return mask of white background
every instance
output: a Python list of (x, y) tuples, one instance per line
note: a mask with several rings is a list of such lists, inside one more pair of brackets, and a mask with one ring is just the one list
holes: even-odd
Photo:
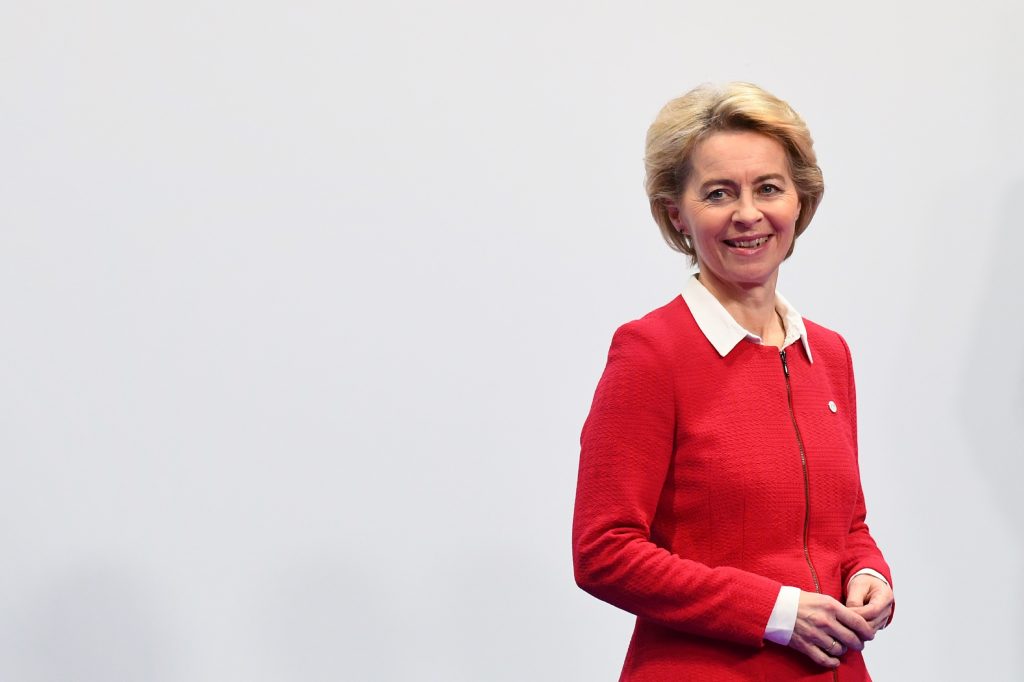
[(582, 593), (573, 584), (569, 538), (580, 432), (614, 328), (675, 297), (688, 276), (685, 260), (664, 246), (647, 210), (641, 160), (645, 130), (663, 102), (704, 81), (753, 80), (791, 102), (811, 125), (827, 184), (825, 202), (782, 273), (780, 287), (807, 317), (843, 332), (854, 350), (860, 402), (862, 471), (873, 531), (894, 569), (897, 619), (866, 652), (876, 680), (1020, 680), (1024, 507), (1019, 476), (1024, 434), (1024, 327), (1020, 285), (1023, 174), (1021, 4), (1009, 0), (950, 3), (414, 2), (8, 2), (0, 15), (0, 678), (17, 682), (137, 680), (616, 680), (633, 618)]

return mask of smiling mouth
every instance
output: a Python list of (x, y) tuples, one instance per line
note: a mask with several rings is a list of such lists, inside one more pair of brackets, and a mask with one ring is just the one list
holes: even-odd
[(737, 239), (728, 239), (722, 241), (732, 247), (750, 249), (758, 248), (767, 242), (770, 238), (770, 236), (757, 237), (759, 238), (741, 240)]

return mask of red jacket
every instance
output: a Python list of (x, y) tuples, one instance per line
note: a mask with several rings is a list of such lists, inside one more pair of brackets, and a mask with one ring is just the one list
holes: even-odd
[(638, 681), (685, 680), (870, 680), (860, 652), (847, 652), (835, 676), (796, 651), (762, 640), (765, 628), (782, 585), (822, 592), (844, 602), (846, 581), (861, 568), (873, 568), (890, 579), (889, 569), (868, 531), (858, 469), (854, 380), (848, 347), (838, 334), (805, 320), (814, 358), (812, 364), (800, 344), (789, 345), (784, 357), (777, 348), (742, 341), (723, 359), (700, 331), (682, 297), (617, 330), (583, 431), (573, 533), (575, 580), (586, 592), (638, 616), (620, 680)]

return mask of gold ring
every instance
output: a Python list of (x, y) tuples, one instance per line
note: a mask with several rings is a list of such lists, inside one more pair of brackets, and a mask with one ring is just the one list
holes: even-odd
[(826, 654), (829, 654), (836, 645), (838, 643), (836, 639), (833, 639), (831, 644), (830, 645), (825, 651)]

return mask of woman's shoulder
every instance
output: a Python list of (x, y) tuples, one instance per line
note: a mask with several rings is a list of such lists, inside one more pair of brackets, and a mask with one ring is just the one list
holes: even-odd
[(688, 323), (692, 323), (693, 319), (688, 307), (681, 296), (677, 295), (667, 303), (654, 309), (640, 317), (620, 325), (615, 334), (624, 333), (638, 335), (654, 340), (659, 339), (670, 339), (677, 338), (681, 330), (685, 329)]
[(677, 296), (667, 303), (636, 319), (627, 322), (619, 326), (612, 337), (611, 350), (658, 358), (663, 362), (670, 362), (672, 358), (678, 358), (682, 348), (689, 345), (699, 338), (700, 332), (689, 309), (681, 296)]
[(845, 363), (850, 363), (850, 350), (845, 338), (838, 332), (803, 317), (803, 322), (807, 333), (809, 344), (816, 360), (819, 356), (824, 359), (833, 360)]
[(815, 322), (805, 317), (802, 320), (808, 333), (835, 341), (842, 338), (838, 332), (821, 324)]

